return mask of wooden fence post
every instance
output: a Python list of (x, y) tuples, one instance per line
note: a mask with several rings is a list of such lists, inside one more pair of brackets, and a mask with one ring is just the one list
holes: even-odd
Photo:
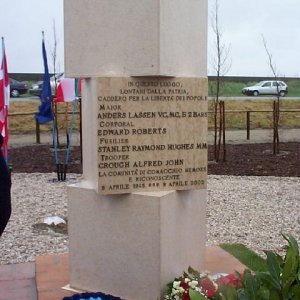
[(250, 111), (247, 111), (246, 114), (246, 120), (247, 136), (247, 140), (250, 140)]
[(225, 143), (226, 136), (225, 132), (226, 128), (226, 123), (225, 106), (225, 101), (222, 101), (222, 111), (223, 127), (223, 160), (225, 163), (226, 159), (226, 141)]
[(40, 144), (40, 125), (36, 119), (36, 143), (39, 144)]

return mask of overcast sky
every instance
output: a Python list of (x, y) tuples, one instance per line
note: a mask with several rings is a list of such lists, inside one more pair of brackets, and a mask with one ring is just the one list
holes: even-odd
[[(272, 75), (267, 63), (267, 57), (262, 40), (262, 35), (264, 35), (269, 50), (272, 54), (273, 60), (276, 65), (278, 74), (284, 76), (300, 76), (300, 0), (254, 0), (250, 1), (236, 0), (219, 0), (220, 10), (219, 9), (220, 26), (223, 32), (223, 41), (230, 49), (231, 67), (227, 75), (267, 76)], [(18, 72), (25, 73), (43, 72), (43, 65), (41, 53), (41, 31), (44, 30), (50, 70), (52, 72), (52, 67), (50, 53), (53, 48), (53, 22), (55, 22), (58, 45), (58, 51), (59, 71), (63, 71), (63, 0), (0, 0), (1, 13), (0, 22), (0, 36), (4, 36), (9, 70), (12, 73)], [(209, 19), (208, 66), (208, 75), (213, 75), (213, 69), (211, 64), (214, 50), (213, 41), (214, 36), (211, 30), (211, 25)], [(211, 16), (213, 0), (209, 0), (209, 14)]]

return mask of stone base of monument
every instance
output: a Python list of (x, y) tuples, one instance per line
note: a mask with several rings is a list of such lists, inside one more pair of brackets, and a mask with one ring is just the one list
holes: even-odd
[(186, 270), (189, 265), (199, 270), (203, 267), (205, 246), (205, 220), (206, 190), (172, 191), (124, 194), (120, 195), (101, 196), (92, 189), (86, 186), (84, 181), (68, 187), (69, 256), (70, 260), (70, 287), (90, 291), (101, 291), (105, 293), (119, 296), (127, 300), (151, 300), (159, 298), (165, 289), (165, 285)]

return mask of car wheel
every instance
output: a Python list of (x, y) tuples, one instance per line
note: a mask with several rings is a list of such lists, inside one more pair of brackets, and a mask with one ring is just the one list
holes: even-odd
[(19, 97), (20, 93), (19, 92), (17, 89), (12, 89), (10, 92), (11, 97)]
[(258, 91), (254, 91), (253, 94), (253, 96), (258, 96), (259, 94), (259, 92)]
[(284, 97), (285, 95), (285, 91), (280, 91), (279, 94), (279, 96)]

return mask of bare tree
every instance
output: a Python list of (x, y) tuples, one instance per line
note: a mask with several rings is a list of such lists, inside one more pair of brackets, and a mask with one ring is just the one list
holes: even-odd
[(280, 98), (281, 96), (279, 88), (278, 78), (278, 74), (276, 66), (273, 60), (273, 57), (271, 53), (268, 48), (266, 40), (262, 34), (262, 36), (263, 44), (266, 52), (268, 60), (268, 64), (272, 72), (274, 79), (276, 83), (276, 87), (277, 91), (276, 96), (276, 101), (273, 102), (273, 154), (275, 155), (279, 153), (279, 133), (278, 128), (279, 130), (280, 107)]
[(53, 24), (52, 28), (53, 30), (53, 43), (50, 52), (51, 52), (51, 56), (53, 65), (53, 72), (55, 79), (55, 87), (56, 85), (57, 64), (57, 47), (58, 43), (56, 31), (56, 26), (54, 18), (53, 20)]
[[(214, 9), (211, 16), (211, 24), (212, 28), (215, 38), (214, 46), (215, 52), (214, 58), (212, 63), (216, 78), (214, 82), (215, 88), (213, 88), (214, 100), (213, 99), (214, 122), (214, 152), (215, 160), (219, 162), (221, 143), (221, 138), (223, 138), (223, 160), (226, 160), (225, 139), (225, 116), (224, 109), (225, 111), (224, 103), (221, 104), (219, 100), (221, 89), (222, 78), (229, 70), (231, 66), (231, 62), (229, 61), (230, 47), (231, 46), (227, 46), (223, 40), (223, 32), (220, 25), (219, 16), (219, 1), (215, 0), (214, 5)], [(218, 114), (219, 116), (219, 134), (218, 131)]]
[[(53, 27), (52, 25), (53, 33), (53, 43), (50, 51), (53, 65), (54, 83), (54, 93), (56, 96), (57, 84), (57, 47), (58, 43), (56, 31), (56, 26), (54, 18), (53, 20)], [(59, 136), (58, 117), (58, 113), (57, 106), (58, 105), (54, 104), (53, 111), (54, 120), (54, 124), (56, 131), (56, 141), (58, 146), (60, 145)], [(51, 89), (52, 91), (52, 86)]]

